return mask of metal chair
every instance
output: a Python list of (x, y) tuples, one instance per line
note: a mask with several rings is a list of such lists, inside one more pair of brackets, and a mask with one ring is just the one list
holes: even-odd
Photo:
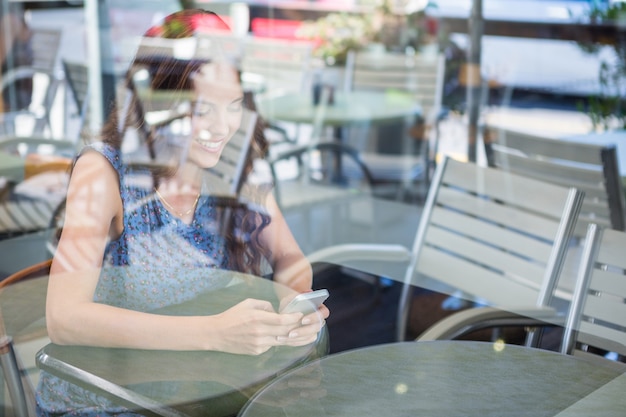
[(266, 94), (278, 94), (282, 91), (306, 91), (309, 73), (312, 63), (312, 53), (313, 45), (309, 42), (267, 38), (252, 37), (244, 42), (241, 63), (242, 74), (244, 81), (258, 79), (260, 87), (259, 93)]
[(294, 148), (278, 154), (268, 159), (274, 185), (274, 194), (278, 204), (283, 210), (296, 206), (306, 204), (314, 204), (339, 198), (353, 197), (357, 193), (371, 193), (374, 182), (368, 167), (362, 162), (360, 153), (355, 149), (347, 145), (335, 141), (329, 142), (322, 140), (324, 125), (325, 110), (329, 99), (329, 92), (326, 90), (321, 93), (320, 103), (317, 107), (313, 123), (311, 137), (308, 144)]
[(359, 152), (349, 146), (334, 142), (324, 142), (306, 146), (298, 147), (283, 153), (270, 160), (270, 167), (274, 183), (274, 195), (280, 207), (286, 209), (300, 205), (314, 205), (326, 200), (351, 197), (359, 193), (370, 193), (373, 183), (372, 176), (368, 168), (361, 159)]
[(88, 102), (89, 92), (89, 80), (88, 67), (85, 63), (79, 62), (74, 62), (63, 59), (61, 61), (63, 70), (65, 75), (65, 80), (71, 94), (75, 106), (77, 110), (78, 122), (78, 138), (83, 140), (77, 140), (77, 142), (87, 141), (89, 138), (87, 129), (89, 122)]
[[(588, 227), (573, 296), (563, 324), (564, 329), (560, 349), (561, 353), (579, 356), (601, 363), (606, 362), (607, 358), (626, 361), (626, 321), (624, 313), (626, 306), (626, 288), (624, 276), (626, 265), (622, 254), (626, 244), (626, 233), (590, 223)], [(438, 323), (419, 337), (420, 341), (429, 340), (452, 339), (461, 335), (467, 330), (504, 325), (528, 326), (541, 327), (555, 325), (527, 316), (519, 315), (493, 308), (482, 308), (481, 314), (468, 315), (464, 311)], [(465, 327), (456, 325), (463, 322)]]
[(49, 138), (35, 135), (31, 136), (19, 136), (11, 135), (0, 140), (0, 150), (15, 157), (18, 169), (14, 177), (7, 179), (6, 184), (2, 192), (3, 197), (0, 203), (0, 239), (38, 231), (45, 230), (48, 226), (55, 209), (63, 197), (59, 198), (59, 194), (64, 195), (67, 175), (72, 159), (78, 151), (78, 142), (71, 139)]
[[(34, 136), (10, 136), (0, 141), (0, 151), (23, 157), (24, 172), (19, 181), (10, 180), (4, 194), (11, 194), (15, 201), (5, 201), (0, 204), (0, 236), (4, 238), (47, 229), (64, 196), (65, 186), (67, 182), (67, 173), (75, 156), (83, 142), (78, 140), (81, 135), (74, 139), (58, 139)], [(87, 77), (87, 65), (62, 60), (65, 77), (81, 114), (81, 128), (86, 115)]]
[[(565, 146), (559, 140), (503, 129), (499, 133), (498, 142), (493, 145), (495, 165), (500, 169), (540, 181), (557, 185), (575, 187), (585, 193), (579, 216), (572, 236), (584, 243), (582, 249), (577, 246), (570, 246), (566, 260), (564, 271), (561, 275), (561, 287), (572, 293), (580, 278), (575, 271), (578, 271), (579, 251), (585, 257), (586, 231), (591, 223), (620, 230), (624, 230), (624, 197), (619, 180), (619, 172), (614, 146), (593, 145), (572, 143)], [(438, 323), (420, 336), (419, 340), (447, 339), (456, 338), (476, 329), (503, 326), (532, 326), (540, 328), (547, 326), (539, 320), (533, 320), (526, 316), (500, 310), (496, 308), (484, 308), (479, 310), (460, 312)]]
[(26, 79), (33, 79), (36, 75), (40, 75), (46, 83), (46, 89), (41, 103), (31, 103), (29, 109), (5, 113), (2, 115), (3, 119), (2, 130), (5, 135), (15, 135), (15, 123), (18, 116), (25, 115), (34, 119), (34, 125), (31, 134), (36, 135), (44, 135), (50, 127), (50, 112), (55, 98), (59, 83), (56, 71), (57, 58), (62, 34), (62, 29), (32, 29), (31, 43), (33, 52), (33, 64), (29, 67), (18, 67), (10, 70), (3, 74), (1, 87), (3, 91), (9, 88), (17, 82)]
[(47, 334), (45, 324), (45, 297), (51, 260), (47, 260), (14, 273), (0, 282), (0, 362), (11, 401), (13, 415), (17, 417), (36, 417), (35, 406), (34, 387), (26, 369), (15, 350), (15, 345), (23, 342), (41, 338), (47, 341)]
[(566, 142), (542, 136), (505, 129), (499, 129), (495, 132), (497, 142), (493, 144), (494, 159), (497, 167), (515, 173), (558, 185), (575, 187), (585, 192), (585, 197), (574, 236), (583, 239), (589, 224), (593, 223), (618, 230), (626, 230), (626, 204), (621, 182), (615, 146), (598, 145)]
[(377, 183), (398, 185), (395, 198), (402, 198), (411, 192), (417, 182), (422, 181), (428, 184), (438, 148), (438, 126), (444, 115), (442, 105), (445, 58), (441, 55), (429, 56), (392, 53), (378, 53), (359, 51), (349, 60), (346, 83), (354, 90), (397, 90), (411, 93), (423, 112), (413, 120), (407, 120), (394, 125), (380, 126), (370, 132), (367, 143), (356, 147), (363, 151), (361, 157), (370, 170), (374, 179)]
[(381, 53), (362, 51), (355, 52), (350, 84), (352, 89), (375, 89), (379, 90), (394, 89), (411, 92), (422, 108), (423, 117), (427, 123), (436, 123), (437, 119), (441, 117), (443, 92), (443, 77), (445, 69), (445, 59), (443, 55), (439, 54), (431, 56), (426, 56), (418, 54), (402, 54), (385, 52)]
[[(0, 142), (0, 149), (7, 152), (17, 154), (25, 146), (27, 150), (26, 155), (21, 159), (23, 163), (23, 172), (19, 180), (13, 179), (7, 184), (4, 197), (0, 203), (0, 239), (8, 238), (44, 230), (48, 228), (56, 207), (64, 200), (68, 177), (68, 171), (71, 165), (76, 149), (73, 142), (43, 138), (14, 138)], [(58, 154), (38, 153), (41, 147), (50, 148)]]
[[(308, 93), (311, 82), (310, 76), (313, 65), (312, 51), (314, 46), (309, 42), (302, 41), (259, 37), (247, 37), (240, 45), (240, 61), (242, 82), (245, 88), (254, 92), (255, 96), (261, 97), (271, 95), (279, 95), (288, 92), (294, 92)], [(294, 144), (298, 142), (298, 137), (300, 133), (300, 125), (285, 125), (278, 123), (266, 123), (267, 137), (271, 144), (280, 143)]]
[(553, 296), (566, 299), (571, 298), (571, 293), (556, 288), (569, 238), (572, 234), (583, 196), (580, 191), (541, 182), (492, 168), (486, 168), (445, 158), (437, 168), (427, 199), (412, 249), (399, 245), (354, 244), (330, 247), (311, 255), (308, 260), (331, 262), (358, 268), (358, 261), (373, 260), (407, 263), (402, 292), (398, 307), (397, 340), (404, 340), (414, 285), (461, 296), (494, 307), (547, 321), (562, 323), (564, 319), (550, 305)]
[(626, 247), (626, 233), (590, 224), (588, 231), (573, 298), (569, 311), (561, 349), (562, 353), (571, 354), (599, 359), (602, 355), (592, 354), (599, 350), (603, 353), (613, 352), (624, 362), (626, 357), (626, 277), (626, 262), (623, 254)]

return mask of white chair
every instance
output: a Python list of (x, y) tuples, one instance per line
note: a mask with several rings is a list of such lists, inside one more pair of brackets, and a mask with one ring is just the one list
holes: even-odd
[(623, 362), (626, 356), (626, 260), (624, 253), (626, 246), (626, 233), (590, 224), (589, 226), (573, 299), (568, 315), (561, 352), (593, 358), (601, 358), (601, 356), (592, 353), (592, 349), (601, 349), (603, 353), (610, 352), (619, 355)]
[(412, 249), (399, 245), (354, 244), (331, 247), (313, 254), (308, 258), (312, 262), (332, 262), (358, 269), (359, 261), (404, 262), (408, 264), (403, 280), (403, 289), (398, 308), (397, 339), (404, 341), (413, 285), (453, 294), (460, 291), (465, 298), (507, 311), (514, 311), (526, 316), (562, 323), (563, 317), (550, 307), (552, 296), (568, 299), (572, 294), (555, 290), (569, 239), (573, 230), (582, 200), (582, 192), (545, 183), (492, 168), (483, 168), (471, 163), (466, 163), (444, 158), (433, 179)]
[[(623, 254), (626, 244), (626, 233), (590, 223), (588, 227), (574, 291), (566, 316), (560, 353), (570, 354), (606, 364), (607, 359), (626, 361), (626, 263)], [(473, 328), (489, 327), (493, 325), (513, 325), (542, 327), (548, 323), (522, 316), (515, 316), (511, 313), (495, 309), (485, 309), (484, 314), (475, 317), (471, 324)], [(443, 320), (423, 334), (418, 340), (453, 339), (461, 333), (447, 331), (453, 328), (445, 324)], [(455, 316), (463, 316), (462, 312)]]
[(66, 85), (68, 86), (77, 112), (78, 122), (78, 137), (84, 141), (89, 141), (88, 133), (86, 129), (89, 124), (88, 100), (89, 96), (89, 78), (88, 67), (85, 63), (66, 60), (62, 59), (61, 63), (64, 72)]
[(363, 150), (362, 159), (370, 170), (375, 181), (383, 183), (399, 184), (398, 198), (409, 192), (420, 179), (428, 183), (438, 146), (438, 123), (443, 118), (442, 103), (445, 62), (443, 55), (424, 56), (419, 54), (378, 53), (363, 51), (359, 51), (349, 60), (348, 79), (347, 83), (355, 90), (398, 90), (411, 93), (423, 112), (416, 120), (409, 120), (391, 127), (381, 126), (369, 133), (368, 143), (357, 147)]
[[(246, 37), (242, 44), (240, 60), (242, 82), (245, 88), (253, 92), (257, 98), (280, 95), (289, 92), (297, 92), (308, 95), (311, 85), (311, 73), (314, 63), (312, 55), (313, 45), (305, 41), (257, 37)], [(299, 124), (278, 123), (272, 122), (267, 125), (266, 134), (270, 144), (283, 143), (296, 144), (301, 130)]]
[(269, 38), (251, 37), (244, 42), (241, 60), (242, 80), (251, 82), (256, 78), (260, 87), (259, 94), (279, 94), (286, 91), (305, 91), (310, 82), (309, 78), (312, 61), (312, 44), (308, 42)]
[(574, 143), (528, 133), (507, 129), (499, 129), (495, 132), (497, 141), (493, 145), (494, 159), (497, 167), (515, 173), (558, 185), (575, 187), (586, 193), (575, 234), (579, 238), (584, 238), (588, 224), (593, 223), (619, 230), (626, 230), (626, 204), (620, 176), (615, 146)]
[(422, 108), (423, 116), (427, 122), (435, 122), (440, 115), (442, 104), (443, 79), (445, 68), (445, 58), (442, 54), (432, 55), (386, 53), (375, 53), (364, 51), (360, 51), (355, 53), (351, 79), (352, 89), (373, 89), (377, 90), (396, 89), (412, 93)]

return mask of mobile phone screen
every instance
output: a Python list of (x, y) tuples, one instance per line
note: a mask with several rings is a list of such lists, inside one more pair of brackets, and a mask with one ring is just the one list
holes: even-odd
[(301, 312), (304, 314), (309, 314), (317, 310), (326, 299), (328, 298), (329, 294), (327, 290), (323, 289), (322, 290), (318, 290), (307, 293), (300, 294), (293, 299), (290, 303), (281, 310), (281, 313), (286, 313)]

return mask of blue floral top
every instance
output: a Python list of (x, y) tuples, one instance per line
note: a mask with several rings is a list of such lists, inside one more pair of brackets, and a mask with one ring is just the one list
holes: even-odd
[[(94, 296), (94, 301), (139, 311), (146, 311), (186, 301), (201, 293), (225, 286), (230, 281), (229, 274), (222, 273), (229, 263), (224, 240), (218, 233), (217, 212), (213, 199), (206, 195), (200, 196), (191, 224), (187, 224), (171, 214), (154, 194), (151, 178), (148, 173), (143, 174), (130, 173), (127, 167), (123, 164), (119, 150), (100, 142), (87, 147), (102, 153), (119, 174), (120, 190), (124, 211), (123, 223), (124, 229), (120, 237), (107, 245), (101, 274)], [(101, 397), (42, 371), (37, 391), (38, 415), (113, 415), (117, 414), (130, 415), (127, 411)], [(200, 268), (204, 273), (198, 274)]]

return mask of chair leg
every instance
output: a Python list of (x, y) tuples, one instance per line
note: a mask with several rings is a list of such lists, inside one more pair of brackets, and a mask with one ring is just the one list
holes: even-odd
[(13, 346), (11, 338), (5, 337), (0, 343), (0, 362), (11, 400), (14, 410), (15, 417), (28, 417), (36, 415), (33, 409), (34, 405), (34, 398), (29, 399), (28, 397), (33, 394), (31, 390), (26, 390), (23, 383), (16, 355)]

